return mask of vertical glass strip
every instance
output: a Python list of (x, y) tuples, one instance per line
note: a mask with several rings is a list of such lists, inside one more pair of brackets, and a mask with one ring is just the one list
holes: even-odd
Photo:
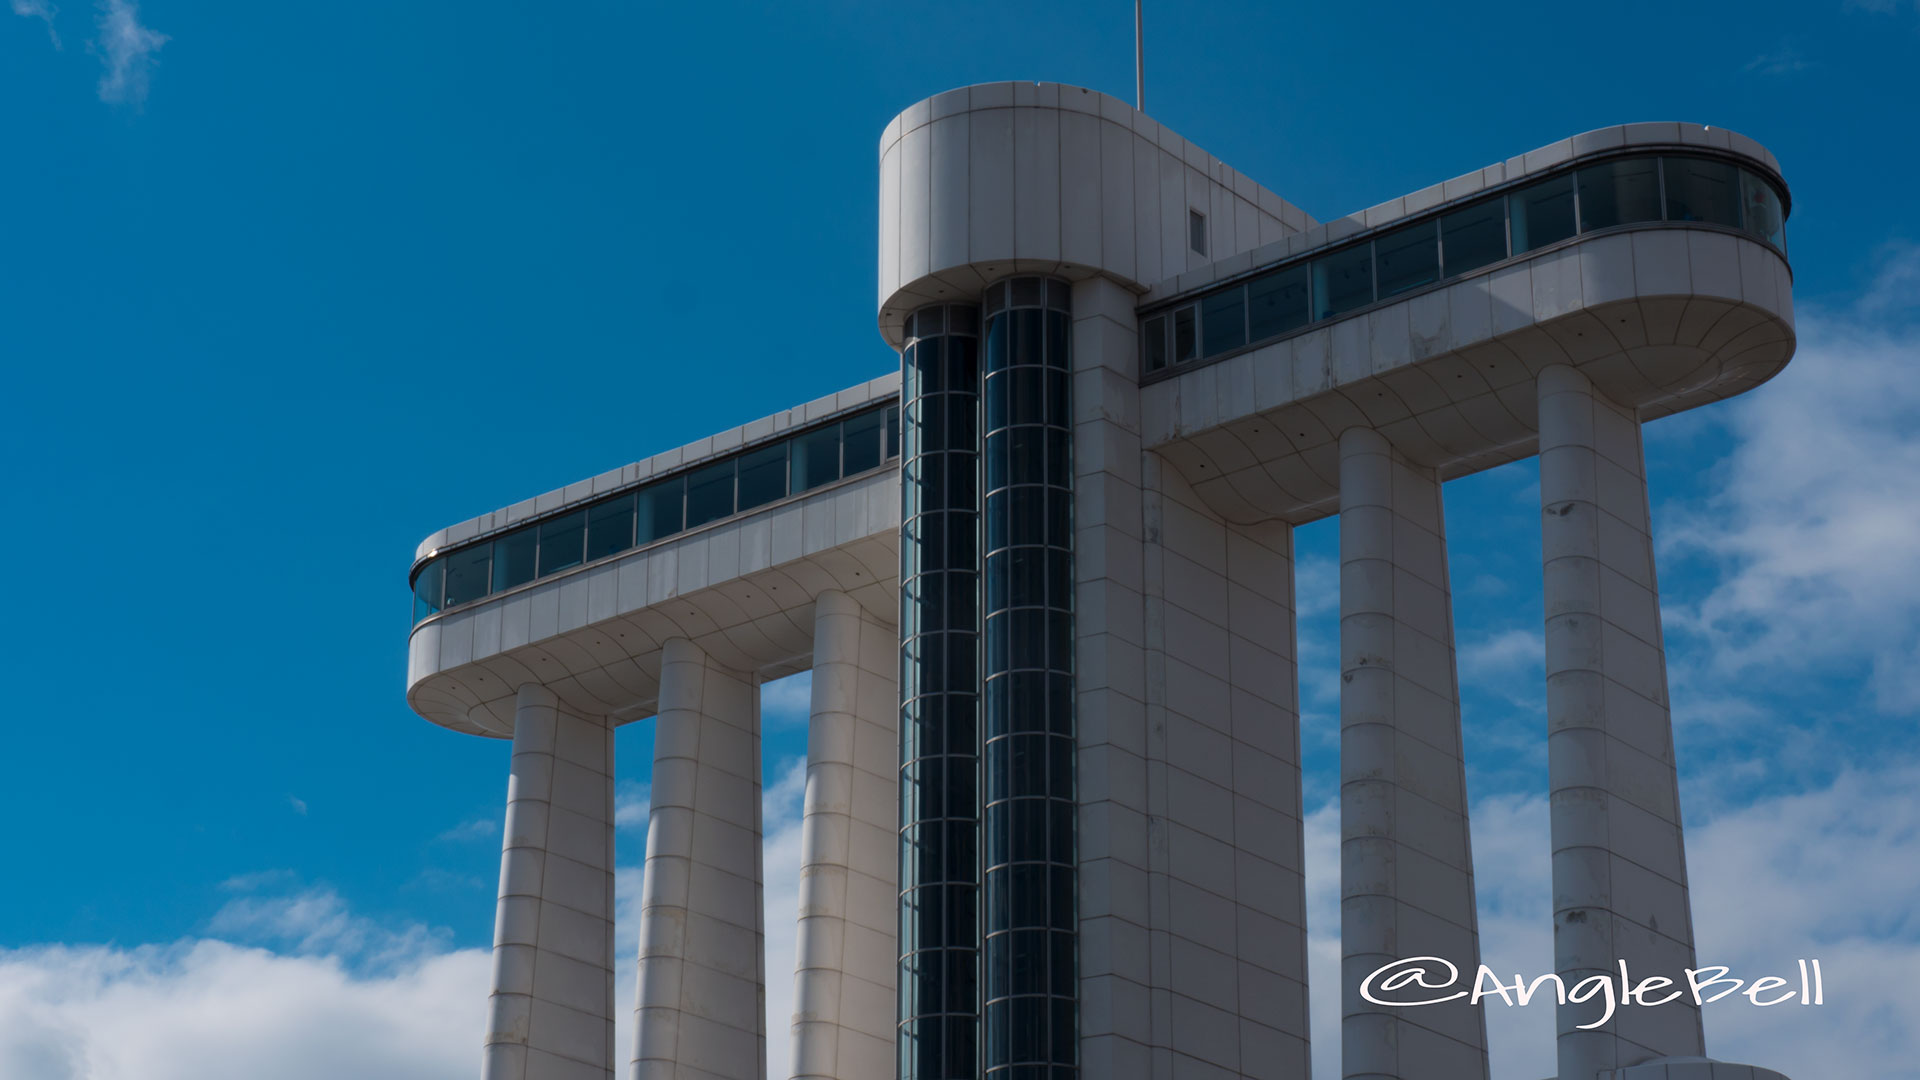
[[(977, 1080), (978, 681), (978, 309), (944, 304), (914, 313), (903, 352), (900, 731), (901, 746), (899, 907), (898, 1076), (903, 1080)], [(877, 427), (862, 435), (848, 422), (848, 472), (877, 465), (881, 444)]]
[(986, 401), (983, 456), (982, 819), (982, 1076), (999, 1080), (1068, 1080), (1078, 1076), (1075, 719), (1073, 710), (1072, 489), (1069, 313), (1061, 306), (1021, 303), (1041, 290), (1021, 290), (1016, 278), (1010, 304), (991, 318), (982, 381)]

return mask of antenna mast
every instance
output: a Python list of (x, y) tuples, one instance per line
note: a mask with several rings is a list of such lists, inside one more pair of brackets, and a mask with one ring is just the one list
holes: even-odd
[(1136, 108), (1144, 112), (1144, 47), (1142, 13), (1142, 0), (1135, 0), (1136, 62)]

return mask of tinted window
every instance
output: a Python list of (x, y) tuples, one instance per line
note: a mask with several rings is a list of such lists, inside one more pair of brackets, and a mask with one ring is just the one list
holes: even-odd
[(532, 527), (519, 530), (495, 541), (493, 545), (493, 591), (500, 591), (531, 581), (535, 576), (535, 554), (538, 531)]
[(742, 511), (771, 502), (783, 497), (788, 493), (787, 458), (788, 445), (782, 442), (743, 454), (738, 460), (738, 510)]
[(575, 512), (540, 523), (539, 529), (539, 576), (543, 576), (578, 565), (583, 561), (585, 529), (585, 512)]
[(851, 476), (877, 466), (882, 462), (884, 416), (877, 412), (855, 417), (842, 422), (843, 451), (843, 475)]
[(1244, 345), (1247, 341), (1245, 321), (1245, 294), (1243, 289), (1235, 288), (1206, 297), (1201, 302), (1201, 325), (1204, 343), (1202, 355), (1213, 356)]
[(479, 599), (489, 594), (491, 583), (491, 545), (483, 544), (453, 552), (446, 558), (445, 603), (449, 607)]
[(1384, 234), (1374, 241), (1378, 297), (1384, 299), (1439, 280), (1439, 256), (1436, 221), (1428, 221)]
[(1547, 246), (1572, 237), (1575, 232), (1572, 177), (1567, 175), (1517, 191), (1509, 197), (1511, 216), (1513, 253), (1517, 254)]
[(731, 515), (734, 511), (735, 461), (729, 460), (694, 471), (687, 476), (686, 527), (691, 528)]
[(677, 533), (683, 528), (684, 477), (676, 478), (643, 488), (637, 494), (636, 543), (643, 544)]
[(839, 479), (841, 430), (839, 425), (831, 425), (823, 429), (802, 435), (793, 440), (792, 455), (792, 485), (795, 492), (808, 490)]
[(1581, 230), (1588, 231), (1625, 224), (1660, 220), (1659, 181), (1656, 161), (1652, 159), (1634, 159), (1604, 163), (1580, 170), (1576, 175), (1579, 195)]
[(1313, 261), (1312, 266), (1314, 308), (1317, 319), (1325, 319), (1367, 305), (1373, 301), (1372, 263), (1370, 246), (1363, 244)]
[(1173, 316), (1173, 348), (1171, 360), (1176, 364), (1190, 360), (1196, 356), (1197, 340), (1195, 324), (1195, 307), (1189, 306), (1177, 310)]
[(623, 551), (634, 545), (635, 496), (627, 495), (590, 508), (588, 525), (587, 560), (591, 561)]
[(1744, 227), (1750, 232), (1784, 249), (1784, 214), (1780, 197), (1771, 184), (1751, 173), (1741, 171)]
[(1144, 327), (1143, 356), (1144, 370), (1149, 372), (1160, 370), (1167, 365), (1168, 357), (1167, 334), (1167, 318), (1163, 315), (1147, 320)]
[(416, 622), (441, 610), (445, 567), (444, 560), (434, 560), (426, 565), (415, 578), (415, 601), (414, 618)]
[(1308, 302), (1308, 268), (1303, 264), (1257, 278), (1247, 285), (1247, 297), (1250, 339), (1256, 341), (1288, 332), (1306, 324), (1311, 314)]
[(1445, 215), (1440, 220), (1444, 275), (1452, 277), (1507, 258), (1506, 219), (1505, 199), (1495, 198)]
[(1702, 159), (1669, 157), (1662, 159), (1665, 175), (1667, 220), (1711, 223), (1737, 228), (1740, 224), (1740, 203), (1738, 170), (1730, 164)]

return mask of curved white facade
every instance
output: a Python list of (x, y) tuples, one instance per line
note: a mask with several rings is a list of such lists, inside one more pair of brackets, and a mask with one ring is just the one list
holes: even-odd
[[(627, 1075), (760, 1080), (766, 1039), (791, 1040), (796, 1077), (864, 1080), (1231, 1076), (1306, 1080), (1310, 1062), (1292, 527), (1341, 514), (1342, 1047), (1323, 1047), (1353, 1080), (1473, 1080), (1488, 1075), (1485, 1028), (1474, 1009), (1385, 1010), (1358, 997), (1359, 979), (1394, 957), (1439, 955), (1471, 971), (1479, 956), (1441, 485), (1500, 463), (1541, 454), (1542, 531), (1556, 969), (1570, 983), (1628, 961), (1637, 974), (1674, 974), (1692, 961), (1692, 931), (1640, 423), (1752, 389), (1786, 365), (1796, 345), (1779, 163), (1745, 136), (1690, 124), (1635, 124), (1589, 132), (1324, 224), (1113, 97), (1052, 83), (992, 83), (937, 94), (896, 116), (880, 142), (878, 325), (904, 362), (893, 375), (434, 534), (418, 550), (407, 698), (419, 714), (452, 729), (515, 740), (487, 1077), (522, 1080), (610, 1074), (611, 939), (602, 838), (613, 725), (661, 713), (644, 893), (638, 1026)], [(802, 907), (796, 973), (797, 1014), (763, 1018), (762, 938), (757, 689), (763, 679), (815, 669)], [(1571, 1005), (1561, 1012), (1560, 1080), (1606, 1080), (1708, 1064), (1697, 1009), (1634, 1009), (1591, 1031)], [(898, 460), (834, 439), (897, 406)], [(1446, 222), (1498, 212), (1498, 247), (1468, 261)], [(1257, 324), (1251, 309), (1286, 281), (1309, 282), (1288, 319)], [(676, 490), (684, 501), (672, 529), (647, 531), (633, 510)], [(1610, 176), (1641, 184), (1630, 214), (1596, 213)], [(1564, 187), (1560, 231), (1518, 216)], [(1424, 279), (1385, 284), (1406, 250), (1433, 263)], [(1700, 203), (1695, 179), (1724, 180), (1735, 202)], [(721, 475), (731, 512), (693, 512)], [(503, 566), (565, 543), (567, 558)]]

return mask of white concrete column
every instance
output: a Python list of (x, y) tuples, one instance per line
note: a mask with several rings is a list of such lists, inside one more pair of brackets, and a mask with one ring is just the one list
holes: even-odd
[(484, 1080), (575, 1080), (612, 1077), (613, 1064), (613, 739), (608, 720), (567, 713), (549, 689), (531, 683), (518, 689), (495, 938), (492, 992), (483, 1073)]
[(647, 850), (643, 876), (635, 1039), (630, 1076), (637, 1080), (765, 1080), (765, 992), (758, 683), (754, 676), (722, 668), (690, 640), (672, 639), (664, 643)]
[(845, 593), (827, 590), (816, 599), (807, 781), (805, 793), (792, 1045), (792, 1076), (797, 1080), (891, 1080), (895, 1073), (898, 868), (898, 755), (897, 629), (869, 615)]
[[(1695, 963), (1640, 425), (1635, 413), (1597, 393), (1587, 378), (1568, 366), (1553, 366), (1538, 376), (1547, 695), (1556, 971), (1569, 986), (1590, 975), (1613, 975), (1623, 961), (1636, 981), (1658, 974), (1685, 986), (1684, 970)], [(1600, 1017), (1596, 1001), (1559, 1008), (1559, 1080), (1593, 1080), (1599, 1072), (1660, 1057), (1704, 1054), (1700, 1011), (1684, 1000), (1657, 1007), (1619, 1009), (1610, 1024), (1587, 1032), (1575, 1029)]]
[(1484, 1015), (1465, 1001), (1414, 1008), (1377, 1007), (1359, 996), (1360, 981), (1387, 963), (1427, 955), (1455, 964), (1466, 987), (1479, 967), (1479, 954), (1441, 487), (1437, 471), (1409, 463), (1376, 431), (1355, 428), (1340, 438), (1341, 656), (1341, 820), (1343, 1004), (1343, 1075), (1351, 1080), (1470, 1080), (1488, 1076)]

